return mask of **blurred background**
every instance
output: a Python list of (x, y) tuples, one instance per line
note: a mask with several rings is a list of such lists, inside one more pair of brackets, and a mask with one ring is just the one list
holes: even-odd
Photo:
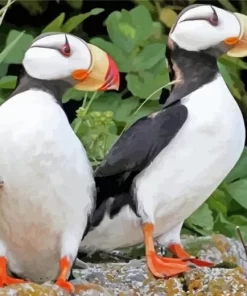
[[(129, 0), (121, 1), (113, 0), (109, 1), (77, 0), (54, 0), (50, 1), (40, 0), (0, 0), (0, 105), (4, 102), (16, 86), (17, 77), (22, 71), (21, 63), (25, 52), (34, 38), (43, 32), (51, 32), (58, 31), (74, 34), (100, 47), (110, 54), (116, 62), (121, 72), (121, 86), (119, 92), (93, 93), (86, 93), (69, 89), (63, 98), (63, 106), (72, 127), (86, 148), (88, 155), (93, 166), (97, 167), (112, 145), (129, 125), (137, 119), (160, 109), (170, 91), (168, 71), (165, 58), (166, 44), (169, 31), (179, 12), (188, 5), (197, 3), (214, 5), (230, 11), (236, 11), (247, 14), (247, 1), (230, 1), (226, 0), (210, 1), (180, 0)], [(206, 235), (215, 232), (222, 233), (230, 237), (236, 237), (235, 225), (239, 225), (246, 240), (247, 238), (247, 153), (245, 149), (243, 154), (236, 166), (205, 204), (196, 211), (184, 224), (183, 232), (200, 235)], [(247, 76), (247, 64), (245, 59), (238, 59), (222, 56), (218, 62), (219, 68), (230, 90), (240, 107), (247, 123), (247, 96), (246, 92)]]

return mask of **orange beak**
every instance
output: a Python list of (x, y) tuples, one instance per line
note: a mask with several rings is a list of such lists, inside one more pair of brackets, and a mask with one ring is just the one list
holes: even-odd
[(72, 75), (75, 80), (80, 81), (73, 87), (79, 90), (88, 91), (96, 91), (117, 90), (119, 89), (120, 77), (119, 71), (115, 63), (111, 57), (106, 53), (102, 50), (96, 46), (91, 44), (87, 44), (91, 54), (92, 62), (90, 68), (86, 70), (81, 69), (74, 71)]
[(247, 16), (239, 13), (234, 13), (235, 16), (238, 20), (240, 24), (241, 30), (240, 36), (232, 37), (226, 39), (225, 42), (226, 44), (231, 45), (232, 48), (227, 52), (228, 57), (229, 56), (236, 57), (243, 57), (247, 56)]

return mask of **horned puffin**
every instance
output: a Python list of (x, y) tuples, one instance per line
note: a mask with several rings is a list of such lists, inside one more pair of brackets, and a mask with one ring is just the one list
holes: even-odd
[[(23, 74), (20, 78), (16, 88), (10, 97), (0, 108), (0, 165), (2, 184), (0, 191), (0, 286), (23, 282), (27, 280), (39, 283), (56, 280), (56, 284), (69, 291), (73, 290), (73, 286), (67, 280), (72, 264), (76, 257), (80, 241), (95, 204), (95, 184), (92, 168), (83, 145), (73, 131), (62, 107), (62, 97), (65, 91), (72, 87), (81, 90), (89, 91), (119, 89), (119, 73), (116, 65), (109, 55), (97, 47), (71, 34), (57, 33), (47, 33), (37, 37), (25, 53), (23, 60)], [(12, 274), (7, 273), (7, 266)]]
[[(242, 57), (247, 55), (247, 17), (238, 13), (232, 13), (211, 5), (191, 5), (184, 9), (178, 16), (169, 34), (168, 43), (169, 63), (176, 82), (162, 110), (141, 118), (122, 134), (95, 172), (97, 195), (96, 208), (92, 225), (80, 244), (80, 252), (96, 250), (110, 250), (130, 246), (144, 241), (147, 265), (152, 274), (158, 278), (173, 276), (189, 270), (191, 263), (201, 266), (213, 266), (212, 263), (199, 260), (186, 253), (181, 244), (180, 233), (184, 220), (192, 214), (213, 192), (237, 162), (244, 148), (245, 138), (245, 127), (241, 112), (220, 74), (217, 64), (217, 58), (225, 53), (231, 56)], [(162, 246), (169, 249), (177, 258), (168, 258), (155, 254), (154, 239)]]

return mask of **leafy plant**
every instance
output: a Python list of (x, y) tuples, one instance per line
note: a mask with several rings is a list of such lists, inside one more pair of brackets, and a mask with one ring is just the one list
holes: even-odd
[[(163, 1), (156, 0), (152, 1), (132, 0), (137, 6), (129, 11), (124, 9), (111, 13), (105, 21), (107, 36), (96, 36), (89, 41), (98, 46), (110, 54), (117, 64), (120, 70), (124, 87), (120, 92), (100, 92), (90, 93), (71, 89), (63, 96), (63, 104), (73, 100), (81, 102), (81, 106), (77, 111), (76, 117), (72, 123), (72, 127), (86, 148), (90, 160), (96, 168), (121, 134), (132, 122), (145, 115), (160, 110), (159, 99), (162, 88), (170, 89), (168, 71), (164, 57), (166, 49), (167, 33), (171, 27), (177, 15), (185, 6), (178, 5), (180, 1), (170, 1), (171, 5), (165, 5)], [(224, 234), (230, 237), (238, 237), (235, 228), (238, 224), (245, 239), (247, 240), (247, 220), (246, 216), (247, 202), (247, 149), (245, 149), (239, 161), (222, 183), (206, 202), (186, 220), (183, 228), (183, 232), (201, 235), (206, 235), (217, 232)], [(58, 31), (68, 33), (73, 32), (79, 28), (88, 17), (95, 16), (103, 12), (103, 8), (95, 8), (86, 13), (78, 13), (84, 1), (74, 0), (66, 0), (77, 14), (67, 18), (66, 14), (62, 13), (46, 26), (38, 30), (30, 29), (23, 31), (12, 27), (3, 41), (4, 48), (0, 46), (0, 105), (4, 102), (16, 84), (17, 77), (10, 75), (6, 75), (10, 64), (20, 64), (23, 58), (24, 53), (34, 38), (42, 32)], [(233, 95), (242, 108), (243, 114), (247, 117), (247, 106), (245, 86), (240, 77), (241, 70), (247, 70), (247, 65), (243, 60), (222, 56), (218, 63), (220, 71)], [(31, 15), (43, 14), (47, 6), (42, 0), (20, 0), (19, 3), (29, 11)], [(16, 0), (0, 1), (0, 3), (5, 5), (0, 11), (0, 25), (8, 8)], [(219, 4), (225, 9), (234, 11), (235, 7), (227, 0), (218, 0)], [(247, 6), (244, 1), (240, 1), (241, 13), (247, 14)], [(195, 0), (188, 0), (187, 4), (195, 3)]]

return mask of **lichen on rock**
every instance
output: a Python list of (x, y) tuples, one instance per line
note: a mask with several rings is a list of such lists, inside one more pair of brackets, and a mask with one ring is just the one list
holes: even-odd
[[(192, 255), (197, 256), (204, 260), (213, 261), (216, 265), (212, 268), (197, 268), (173, 278), (165, 279), (155, 279), (146, 267), (146, 261), (144, 255), (144, 248), (143, 244), (126, 249), (119, 250), (109, 253), (98, 252), (97, 254), (82, 258), (86, 263), (83, 269), (74, 269), (73, 272), (75, 279), (71, 281), (75, 288), (73, 295), (78, 296), (176, 296), (191, 296), (195, 295), (200, 296), (247, 296), (247, 264), (245, 252), (243, 246), (239, 242), (217, 234), (211, 237), (205, 237), (199, 238), (195, 237), (183, 238), (182, 242), (186, 250)], [(33, 283), (23, 283), (25, 284), (14, 285), (0, 289), (0, 296), (68, 296), (68, 293), (59, 287), (52, 283), (46, 283), (42, 285), (38, 285)], [(157, 246), (157, 252), (161, 255), (161, 249)], [(165, 255), (170, 256), (169, 252)]]

